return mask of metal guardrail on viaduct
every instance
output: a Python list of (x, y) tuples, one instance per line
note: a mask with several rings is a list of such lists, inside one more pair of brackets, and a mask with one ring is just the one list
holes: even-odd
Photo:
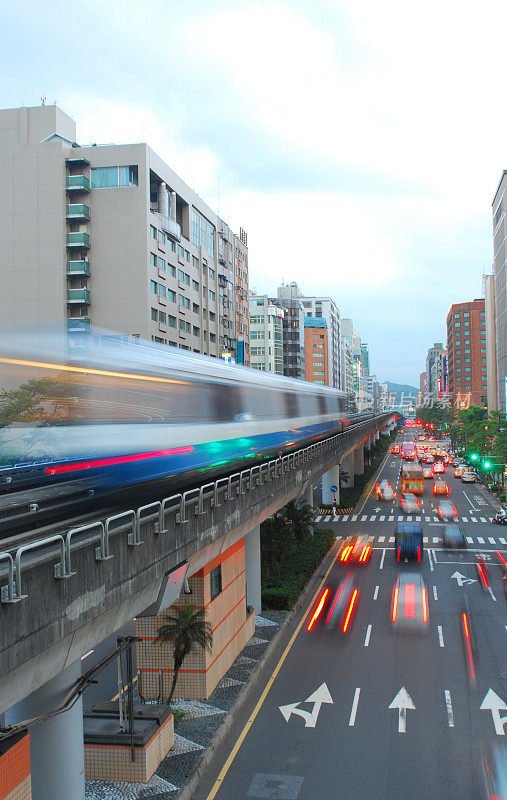
[(298, 495), (307, 483), (318, 478), (353, 448), (385, 426), (393, 414), (379, 415), (334, 436), (285, 456), (123, 514), (24, 545), (0, 554), (0, 713), (10, 708), (156, 602), (166, 574), (180, 564), (191, 560), (191, 575)]

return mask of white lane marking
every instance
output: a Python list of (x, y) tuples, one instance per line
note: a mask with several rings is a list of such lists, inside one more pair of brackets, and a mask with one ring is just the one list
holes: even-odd
[(463, 489), (463, 493), (467, 500), (472, 510), (476, 510), (474, 504), (470, 499), (464, 490)]
[(371, 633), (372, 626), (370, 623), (367, 628), (366, 634), (364, 642), (364, 646), (367, 647), (369, 646), (369, 642)]
[(489, 586), (488, 590), (492, 599), (492, 600), (496, 602), (497, 599), (493, 592), (491, 588)]
[(433, 585), (433, 592), (434, 600), (438, 600), (437, 586)]
[(354, 726), (356, 717), (360, 693), (361, 689), (359, 687), (355, 689), (355, 691), (349, 721), (349, 726)]
[[(380, 585), (376, 585), (374, 592), (373, 599), (376, 600), (378, 596), (379, 586)], [(506, 628), (507, 630), (507, 625)]]
[(467, 517), (462, 517), (462, 521), (464, 522), (468, 522), (468, 521)]
[(382, 569), (383, 569), (384, 560), (386, 551), (385, 547), (383, 550), (381, 559), (379, 568)]
[(386, 537), (384, 536), (379, 536), (378, 539), (379, 542), (384, 542)]
[(412, 521), (412, 519), (413, 519), (411, 515), (408, 515), (407, 517), (407, 521)]
[(322, 520), (322, 516), (318, 516), (315, 518), (315, 522), (320, 522)]
[(481, 522), (485, 522), (487, 521), (486, 518), (482, 517), (479, 518)]
[(367, 515), (363, 515), (361, 518), (361, 522), (363, 522), (367, 519)]
[(392, 522), (393, 520), (394, 522), (394, 516), (389, 516), (388, 521)]
[(484, 544), (484, 538), (480, 537), (477, 537), (477, 542), (481, 544)]
[(430, 517), (429, 516), (425, 516), (425, 521), (430, 521)]
[(440, 538), (435, 536), (431, 538), (433, 538), (433, 543), (438, 543), (440, 542)]
[(421, 516), (416, 516), (416, 521), (421, 521)]
[(425, 537), (423, 537), (423, 543), (426, 544), (428, 543), (429, 539), (427, 536)]
[(370, 521), (375, 521), (376, 519), (376, 515), (372, 515), (374, 516), (370, 516)]
[(447, 712), (448, 722), (448, 727), (454, 727), (454, 721), (452, 705), (450, 691), (448, 690), (444, 690), (444, 694)]
[(472, 537), (466, 537), (467, 543), (472, 544), (473, 544), (473, 540)]
[(349, 516), (349, 514), (346, 514), (342, 516), (342, 521), (344, 521), (348, 520)]
[(324, 518), (324, 522), (329, 522), (331, 520), (331, 516), (327, 516)]
[(385, 516), (383, 515), (379, 517), (379, 521), (383, 521), (385, 520)]
[(472, 516), (471, 518), (470, 516), (470, 520), (475, 523), (477, 522), (477, 519), (476, 518)]
[(403, 521), (403, 516), (398, 516), (398, 521)]
[(351, 517), (351, 521), (354, 522), (357, 520), (357, 516), (359, 515), (354, 515)]
[(494, 538), (492, 537), (488, 537), (488, 539), (489, 543), (494, 544), (496, 544), (496, 542)]
[(433, 563), (431, 550), (427, 550), (428, 556), (429, 561), (430, 571), (434, 571), (434, 568)]
[(438, 522), (439, 520), (439, 518), (435, 516), (433, 518), (434, 522)]
[(507, 543), (505, 539), (506, 538), (500, 537), (499, 536), (499, 541), (502, 545), (506, 545)]
[(440, 647), (444, 648), (444, 641), (443, 636), (442, 627), (443, 626), (439, 625), (437, 627), (439, 642)]

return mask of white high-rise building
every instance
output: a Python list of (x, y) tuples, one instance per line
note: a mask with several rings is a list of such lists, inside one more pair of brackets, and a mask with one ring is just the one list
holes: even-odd
[(266, 295), (256, 295), (250, 292), (249, 301), (250, 347), (251, 366), (257, 369), (283, 375), (283, 326), (284, 310)]

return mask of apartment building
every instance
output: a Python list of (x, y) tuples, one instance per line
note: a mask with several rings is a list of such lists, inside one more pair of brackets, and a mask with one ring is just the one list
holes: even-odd
[(249, 364), (248, 287), (248, 251), (245, 231), (238, 236), (145, 144), (81, 146), (76, 143), (76, 124), (57, 105), (0, 110), (0, 167), (3, 178), (0, 188), (0, 199), (4, 210), (0, 220), (1, 274), (0, 325), (6, 330), (53, 326), (86, 333), (91, 325), (217, 357), (228, 350), (242, 363)]
[(370, 366), (369, 347), (367, 343), (361, 342), (360, 348), (361, 354), (362, 373), (365, 377), (370, 375)]
[(330, 368), (328, 357), (329, 350), (327, 321), (323, 318), (311, 317), (305, 317), (304, 322), (305, 352), (305, 379), (310, 382), (326, 385), (330, 385)]
[(278, 287), (278, 304), (284, 309), (283, 328), (283, 346), (284, 376), (305, 380), (304, 320), (304, 310), (300, 300), (300, 293), (296, 282)]
[(426, 394), (430, 396), (436, 401), (439, 397), (438, 370), (438, 363), (445, 349), (442, 343), (435, 343), (432, 347), (428, 349), (426, 360)]
[(495, 292), (495, 279), (493, 274), (484, 276), (485, 313), (486, 327), (487, 387), (487, 403), (488, 411), (498, 411), (498, 392), (497, 357)]
[[(507, 230), (506, 217), (505, 213), (507, 202), (504, 196), (507, 186), (507, 171), (504, 170), (498, 187), (493, 200), (492, 210), (493, 214), (494, 266), (494, 279), (493, 283), (494, 299), (494, 312), (495, 360), (494, 373), (496, 373), (496, 397), (497, 409), (507, 416), (507, 251), (506, 246)], [(491, 302), (488, 308), (492, 308)], [(491, 374), (493, 378), (493, 368)]]
[(284, 371), (283, 352), (283, 325), (284, 311), (277, 303), (266, 295), (256, 295), (250, 292), (249, 299), (250, 349), (251, 366), (257, 369), (283, 375)]
[(330, 297), (316, 297), (300, 296), (299, 299), (304, 309), (305, 319), (310, 318), (321, 318), (326, 320), (328, 348), (327, 356), (328, 368), (328, 375), (327, 384), (336, 388), (342, 388), (341, 373), (340, 332), (340, 314), (336, 304)]
[(485, 299), (476, 299), (472, 301), (451, 305), (447, 318), (448, 382), (453, 408), (466, 408), (469, 404), (478, 405), (485, 405), (487, 401), (487, 361), (486, 338)]
[(353, 354), (353, 340), (355, 337), (353, 322), (350, 318), (342, 318), (340, 321), (340, 365), (341, 389), (349, 394), (354, 394)]

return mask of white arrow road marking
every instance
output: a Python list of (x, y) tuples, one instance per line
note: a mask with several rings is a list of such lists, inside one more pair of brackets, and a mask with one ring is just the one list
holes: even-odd
[(466, 584), (470, 584), (478, 581), (475, 579), (467, 578), (466, 576), (457, 571), (451, 575), (451, 579), (456, 579), (457, 584), (460, 588)]
[(503, 716), (500, 715), (500, 711), (507, 710), (507, 704), (491, 689), (489, 689), (482, 702), (479, 710), (489, 710), (491, 711), (496, 734), (499, 735), (505, 735), (504, 727), (507, 720), (507, 715)]
[(303, 702), (315, 704), (311, 712), (298, 708), (301, 701), (283, 706), (278, 707), (287, 722), (288, 722), (292, 714), (300, 715), (305, 721), (305, 727), (315, 727), (316, 725), (322, 703), (328, 703), (333, 704), (333, 701), (325, 682)]
[(448, 727), (454, 727), (454, 722), (452, 705), (450, 691), (448, 690), (444, 690), (444, 694), (447, 711), (448, 721)]
[(398, 733), (406, 733), (406, 715), (407, 709), (415, 710), (416, 707), (406, 689), (402, 687), (388, 707), (388, 709), (398, 709), (399, 718), (398, 721)]
[(379, 513), (377, 512), (381, 511), (381, 507), (376, 507), (372, 510), (374, 510), (374, 512)]
[(349, 721), (349, 726), (354, 726), (356, 717), (360, 693), (361, 689), (359, 687), (355, 689), (355, 691)]

